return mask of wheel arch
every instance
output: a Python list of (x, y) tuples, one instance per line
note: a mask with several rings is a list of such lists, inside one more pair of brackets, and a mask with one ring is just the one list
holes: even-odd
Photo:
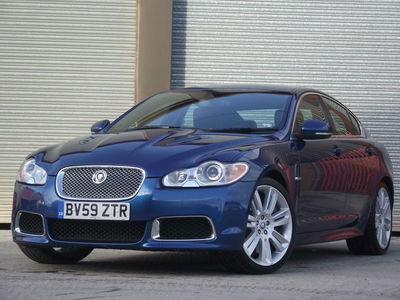
[[(284, 174), (272, 166), (270, 166), (270, 167), (263, 170), (259, 176), (254, 187), (253, 194), (258, 184), (262, 179), (270, 178), (276, 181), (283, 186), (288, 193), (290, 199), (290, 189)], [(250, 209), (251, 201), (251, 197), (250, 200), (248, 204), (248, 210)]]
[(267, 170), (263, 175), (262, 178), (271, 178), (277, 181), (278, 182), (289, 192), (288, 189), (288, 185), (286, 180), (284, 176), (278, 171), (274, 169), (269, 169), (271, 170)]
[(390, 178), (386, 176), (387, 177), (382, 178), (381, 181), (381, 182), (385, 183), (389, 190), (390, 196), (390, 198), (392, 206), (393, 208), (394, 202), (394, 188), (393, 183), (391, 179), (392, 178)]
[(295, 208), (296, 206), (296, 191), (295, 182), (291, 180), (292, 176), (294, 176), (290, 169), (284, 169), (274, 165), (270, 165), (269, 167), (265, 168), (259, 177), (259, 180), (265, 178), (269, 178), (273, 179), (282, 185), (283, 188), (287, 191), (289, 199), (290, 203), (291, 201)]

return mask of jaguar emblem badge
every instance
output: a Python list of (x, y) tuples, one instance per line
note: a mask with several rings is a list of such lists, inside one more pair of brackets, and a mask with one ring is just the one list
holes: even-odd
[(104, 182), (106, 180), (107, 176), (107, 172), (104, 170), (98, 170), (93, 174), (92, 179), (92, 181), (96, 184), (100, 184)]

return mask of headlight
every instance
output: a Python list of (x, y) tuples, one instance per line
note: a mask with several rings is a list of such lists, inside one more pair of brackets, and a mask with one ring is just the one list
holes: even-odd
[(162, 181), (164, 186), (171, 187), (190, 187), (211, 186), (226, 185), (237, 181), (243, 177), (247, 172), (249, 168), (247, 164), (243, 162), (231, 163), (223, 163), (216, 161), (208, 161), (194, 168), (184, 169), (174, 171), (164, 176)]
[(46, 183), (47, 178), (47, 174), (45, 170), (36, 164), (35, 160), (33, 159), (29, 159), (22, 164), (18, 171), (17, 177), (16, 180), (23, 183), (29, 184), (33, 184), (42, 185)]

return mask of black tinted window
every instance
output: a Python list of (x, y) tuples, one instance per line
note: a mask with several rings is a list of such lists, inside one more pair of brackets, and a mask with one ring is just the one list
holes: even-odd
[(347, 109), (334, 101), (327, 98), (323, 98), (331, 118), (332, 118), (333, 124), (334, 134), (339, 135), (360, 135), (360, 129), (358, 123), (354, 118), (348, 111)]

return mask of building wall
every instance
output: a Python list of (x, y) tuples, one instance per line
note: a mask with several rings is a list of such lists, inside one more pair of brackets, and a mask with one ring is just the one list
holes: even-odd
[(0, 223), (9, 223), (12, 203), (14, 181), (18, 167), (30, 152), (44, 146), (58, 143), (73, 137), (90, 134), (90, 126), (97, 120), (114, 118), (134, 104), (135, 90), (136, 28), (136, 0), (126, 0), (103, 1), (97, 0), (77, 0), (59, 1), (43, 0), (27, 1), (3, 0), (0, 6), (0, 179)]
[(174, 0), (173, 21), (172, 74), (172, 86), (177, 87), (226, 83), (266, 83), (310, 86), (325, 91), (344, 103), (356, 114), (374, 137), (385, 144), (390, 154), (394, 166), (395, 180), (395, 229), (400, 231), (400, 113), (400, 82), (399, 78), (400, 62), (400, 2), (395, 0), (347, 0), (317, 1), (300, 0), (283, 2), (275, 0), (266, 1), (262, 0), (239, 1), (235, 0)]

